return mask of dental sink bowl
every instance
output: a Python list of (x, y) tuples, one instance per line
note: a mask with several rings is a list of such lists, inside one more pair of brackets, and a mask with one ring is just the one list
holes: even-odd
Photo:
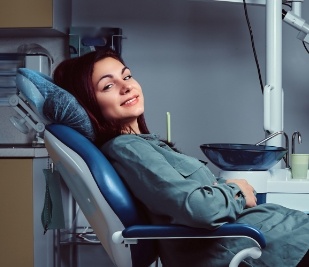
[(200, 146), (201, 149), (206, 156), (212, 163), (218, 167), (223, 170), (230, 171), (264, 171), (268, 170), (281, 160), (285, 155), (287, 153), (287, 149), (280, 147), (260, 145), (242, 144), (220, 143), (215, 143), (213, 144), (204, 144)]

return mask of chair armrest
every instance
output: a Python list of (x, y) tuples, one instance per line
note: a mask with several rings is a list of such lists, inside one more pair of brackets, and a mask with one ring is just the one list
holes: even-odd
[(213, 238), (236, 237), (246, 237), (251, 239), (255, 241), (260, 248), (266, 247), (266, 242), (264, 237), (262, 233), (257, 229), (247, 224), (242, 224), (235, 223), (231, 224), (225, 224), (218, 228), (214, 230), (209, 230), (201, 228), (195, 228), (179, 225), (136, 225), (128, 227), (122, 231), (114, 233), (113, 238), (114, 243), (136, 243), (138, 239), (161, 239), (184, 238)]

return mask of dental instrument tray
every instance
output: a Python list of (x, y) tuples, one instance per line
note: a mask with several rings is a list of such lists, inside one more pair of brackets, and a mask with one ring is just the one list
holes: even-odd
[(200, 146), (201, 149), (206, 156), (212, 163), (218, 167), (223, 170), (234, 171), (265, 171), (271, 168), (283, 158), (287, 152), (287, 149), (280, 147), (261, 145), (242, 144), (222, 143), (215, 143), (211, 144), (204, 144)]

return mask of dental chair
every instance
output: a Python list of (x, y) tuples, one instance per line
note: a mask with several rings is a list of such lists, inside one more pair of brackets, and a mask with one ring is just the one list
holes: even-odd
[(139, 267), (152, 266), (158, 259), (158, 254), (156, 240), (161, 239), (208, 238), (248, 238), (254, 240), (256, 245), (241, 251), (234, 256), (229, 266), (234, 267), (238, 266), (241, 261), (249, 256), (255, 259), (260, 257), (262, 250), (266, 245), (265, 239), (260, 231), (246, 224), (225, 224), (215, 230), (210, 230), (195, 228), (179, 225), (154, 225), (150, 224), (143, 211), (140, 204), (126, 187), (112, 166), (103, 154), (93, 143), (94, 135), (92, 126), (86, 112), (78, 103), (72, 95), (52, 83), (51, 79), (37, 72), (22, 68), (17, 71), (17, 86), (23, 99), (27, 99), (27, 104), (46, 125), (44, 135), (45, 145), (56, 169), (58, 170), (77, 203), (112, 261), (118, 267)]

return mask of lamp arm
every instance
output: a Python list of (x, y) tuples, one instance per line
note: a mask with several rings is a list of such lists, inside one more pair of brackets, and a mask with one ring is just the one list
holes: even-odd
[(309, 26), (304, 19), (297, 15), (293, 12), (291, 11), (287, 11), (283, 10), (282, 13), (283, 21), (285, 22), (294, 28), (298, 30), (299, 30), (298, 39), (299, 39), (307, 43), (309, 43)]

